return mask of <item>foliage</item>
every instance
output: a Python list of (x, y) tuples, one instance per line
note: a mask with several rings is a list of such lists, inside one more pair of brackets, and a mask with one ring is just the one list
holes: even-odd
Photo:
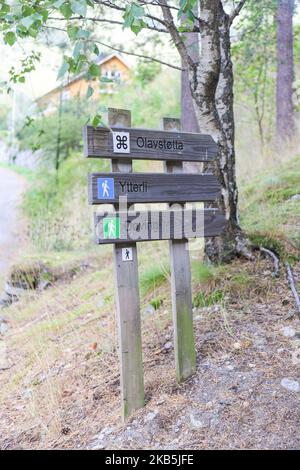
[[(81, 151), (82, 129), (83, 125), (87, 122), (88, 116), (86, 102), (78, 99), (68, 101), (62, 102), (62, 115), (60, 120), (59, 118), (60, 110), (58, 109), (53, 113), (46, 115), (42, 113), (33, 121), (27, 122), (21, 127), (17, 133), (17, 137), (20, 143), (21, 149), (31, 148), (34, 151), (42, 149), (44, 162), (53, 164), (58, 146), (59, 148), (60, 161), (66, 160), (72, 151)], [(58, 133), (60, 137), (58, 142)]]
[(136, 76), (137, 81), (140, 82), (141, 86), (144, 87), (154, 80), (160, 72), (161, 70), (161, 65), (155, 62), (150, 63), (144, 61), (140, 61), (137, 65), (135, 74)]
[(237, 26), (238, 36), (238, 41), (233, 44), (232, 48), (236, 79), (235, 84), (235, 91), (237, 95), (237, 100), (247, 106), (251, 106), (254, 111), (254, 117), (257, 124), (262, 146), (271, 139), (274, 125), (275, 105), (275, 80), (276, 58), (276, 27), (275, 16), (276, 2), (273, 0), (266, 0), (263, 9), (261, 3), (254, 0), (249, 0), (245, 5), (245, 13)]
[(2, 104), (0, 108), (0, 132), (3, 131), (7, 130), (8, 125), (9, 109), (8, 105), (6, 105)]
[[(144, 87), (140, 79), (136, 79), (132, 83), (120, 84), (112, 95), (101, 95), (101, 101), (76, 98), (62, 102), (62, 107), (60, 111), (58, 103), (56, 112), (45, 114), (41, 111), (36, 119), (25, 120), (17, 134), (21, 149), (30, 148), (35, 151), (41, 148), (43, 157), (42, 162), (53, 168), (56, 156), (57, 148), (59, 146), (60, 163), (69, 157), (73, 152), (82, 151), (82, 127), (89, 121), (89, 117), (94, 114), (94, 124), (98, 125), (102, 118), (101, 114), (107, 106), (131, 109), (133, 121), (133, 125), (138, 126), (159, 127), (161, 116), (179, 116), (179, 95), (178, 76), (176, 71), (168, 72), (168, 83), (166, 83), (167, 73), (162, 71), (152, 79), (148, 86)], [(58, 142), (58, 132), (60, 137)]]
[[(102, 43), (93, 37), (93, 30), (88, 27), (85, 19), (88, 15), (93, 16), (93, 10), (99, 6), (91, 0), (48, 0), (44, 2), (38, 2), (19, 0), (12, 2), (1, 0), (0, 19), (0, 26), (5, 44), (13, 46), (18, 40), (29, 37), (36, 38), (47, 29), (55, 28), (65, 32), (72, 50), (72, 54), (65, 54), (58, 76), (59, 80), (67, 74), (78, 74), (85, 71), (88, 80), (102, 80), (99, 75), (99, 68), (96, 61), (100, 52), (98, 46)], [(147, 14), (147, 9), (137, 1), (128, 1), (125, 7), (121, 4), (119, 9), (122, 13), (123, 26), (138, 34), (143, 28), (148, 27)], [(184, 21), (191, 24), (194, 20), (193, 9), (197, 0), (178, 0), (178, 20), (184, 15)], [(29, 64), (22, 65), (21, 70), (13, 69), (10, 80), (14, 82), (25, 82), (24, 72), (31, 71), (39, 57), (33, 53), (29, 57)], [(66, 21), (56, 26), (52, 19), (56, 17)], [(112, 5), (117, 2), (112, 1)]]
[[(75, 99), (63, 102), (63, 112), (61, 116), (60, 161), (59, 175), (55, 175), (55, 165), (57, 141), (59, 109), (54, 114), (42, 115), (29, 125), (21, 128), (18, 133), (19, 140), (23, 149), (31, 146), (42, 150), (41, 168), (37, 175), (33, 178), (31, 188), (25, 198), (25, 209), (30, 221), (30, 239), (38, 249), (54, 250), (77, 249), (90, 243), (92, 231), (90, 224), (90, 218), (87, 212), (86, 180), (89, 170), (98, 171), (108, 170), (108, 160), (85, 160), (82, 156), (82, 127), (91, 113), (99, 109), (100, 105), (99, 101)], [(112, 95), (101, 95), (101, 106), (108, 106), (131, 109), (132, 113), (133, 126), (140, 127), (159, 127), (161, 116), (179, 116), (179, 98), (178, 73), (174, 71), (168, 73), (164, 70), (147, 87), (143, 88), (138, 80), (130, 84), (120, 85)], [(134, 164), (145, 165), (143, 161)]]

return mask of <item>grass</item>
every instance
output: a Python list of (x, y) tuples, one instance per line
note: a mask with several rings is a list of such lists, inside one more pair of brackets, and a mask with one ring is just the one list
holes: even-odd
[(169, 267), (164, 264), (158, 265), (154, 264), (149, 267), (141, 273), (140, 278), (140, 291), (142, 296), (144, 296), (150, 292), (155, 292), (170, 276), (170, 272)]
[(292, 195), (300, 194), (300, 157), (297, 157), (292, 160), (280, 165), (270, 173), (270, 171), (262, 173), (247, 185), (241, 188), (241, 221), (242, 227), (246, 230), (254, 244), (263, 245), (273, 250), (282, 256), (298, 256), (300, 249), (300, 204), (299, 200), (291, 200)]

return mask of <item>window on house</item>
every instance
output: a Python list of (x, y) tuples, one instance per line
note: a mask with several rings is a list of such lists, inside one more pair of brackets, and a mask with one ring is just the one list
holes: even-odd
[(62, 100), (68, 100), (70, 97), (70, 90), (66, 89), (65, 88), (62, 92)]

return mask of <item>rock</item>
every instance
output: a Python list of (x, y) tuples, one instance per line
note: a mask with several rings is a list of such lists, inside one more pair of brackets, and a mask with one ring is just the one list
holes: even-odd
[(293, 318), (296, 314), (296, 310), (294, 309), (290, 309), (292, 310), (289, 310), (287, 314), (284, 317), (284, 319), (289, 319)]
[(3, 335), (7, 332), (9, 328), (9, 324), (7, 320), (3, 319), (5, 320), (0, 320), (0, 334)]
[(161, 404), (165, 403), (165, 399), (161, 398), (159, 399), (158, 399), (156, 403), (157, 405), (161, 405)]
[(267, 341), (265, 337), (257, 337), (256, 339), (255, 337), (253, 344), (255, 348), (260, 349), (260, 350), (265, 348), (267, 344)]
[(44, 290), (48, 288), (48, 287), (52, 285), (51, 284), (49, 280), (40, 280), (37, 286), (37, 289), (40, 290)]
[(24, 293), (24, 289), (23, 288), (15, 287), (10, 284), (10, 282), (6, 282), (4, 287), (5, 293), (9, 296), (10, 296), (12, 301), (17, 300), (19, 299), (20, 295), (22, 295)]
[(0, 370), (5, 370), (9, 368), (10, 366), (7, 356), (7, 349), (6, 342), (1, 340), (0, 341)]
[(201, 315), (197, 315), (194, 317), (194, 321), (201, 321), (202, 317)]
[(238, 341), (234, 343), (233, 346), (234, 349), (237, 350), (241, 349), (242, 346), (240, 341)]
[(151, 315), (155, 313), (155, 309), (153, 305), (149, 304), (148, 304), (143, 311), (143, 314), (146, 315)]
[(289, 326), (286, 326), (284, 327), (280, 330), (282, 335), (286, 337), (294, 337), (296, 333), (295, 329), (293, 327)]
[(300, 200), (300, 194), (296, 194), (294, 195), (289, 198), (290, 201)]
[(101, 442), (97, 443), (90, 448), (92, 450), (102, 450), (106, 448), (104, 447), (106, 447), (104, 443), (99, 443)]
[(172, 348), (172, 343), (173, 342), (169, 341), (165, 343), (163, 347), (164, 348), (162, 349), (169, 350)]
[(150, 412), (145, 416), (144, 421), (145, 423), (150, 422), (154, 420), (158, 414), (158, 412), (159, 411), (155, 410)]
[(285, 378), (281, 380), (281, 386), (286, 389), (290, 391), (297, 392), (299, 392), (300, 390), (300, 386), (299, 382), (292, 379), (286, 378)]
[(193, 428), (198, 429), (200, 429), (206, 427), (205, 423), (200, 419), (197, 417), (192, 413), (190, 413), (190, 422)]
[(0, 298), (0, 308), (5, 308), (10, 305), (11, 305), (13, 301), (11, 296), (4, 292)]
[(47, 280), (49, 281), (54, 280), (54, 276), (50, 272), (46, 265), (39, 261), (35, 262), (27, 262), (22, 264), (18, 264), (14, 266), (12, 266), (10, 274), (9, 283), (11, 286), (17, 289), (26, 290), (36, 289), (40, 281)]

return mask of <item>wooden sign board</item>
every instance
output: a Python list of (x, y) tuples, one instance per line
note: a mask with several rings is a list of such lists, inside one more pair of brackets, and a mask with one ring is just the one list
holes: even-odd
[[(122, 243), (132, 241), (139, 242), (144, 241), (186, 239), (190, 238), (216, 236), (220, 235), (226, 224), (226, 218), (216, 209), (183, 209), (185, 210), (145, 211), (137, 211), (134, 215), (129, 212), (122, 212), (99, 214), (95, 214), (95, 226), (96, 244)], [(127, 257), (126, 261), (130, 261), (128, 252)]]
[(216, 176), (209, 174), (183, 174), (147, 173), (95, 173), (89, 175), (89, 204), (96, 204), (119, 203), (120, 196), (127, 196), (127, 203), (174, 202), (189, 202), (214, 201), (220, 193), (220, 185)]
[(84, 153), (85, 157), (118, 159), (127, 158), (136, 159), (193, 161), (202, 162), (211, 161), (217, 155), (219, 150), (218, 146), (210, 135), (191, 133), (159, 131), (155, 130), (123, 128), (111, 128), (86, 126), (83, 131), (84, 149)]

